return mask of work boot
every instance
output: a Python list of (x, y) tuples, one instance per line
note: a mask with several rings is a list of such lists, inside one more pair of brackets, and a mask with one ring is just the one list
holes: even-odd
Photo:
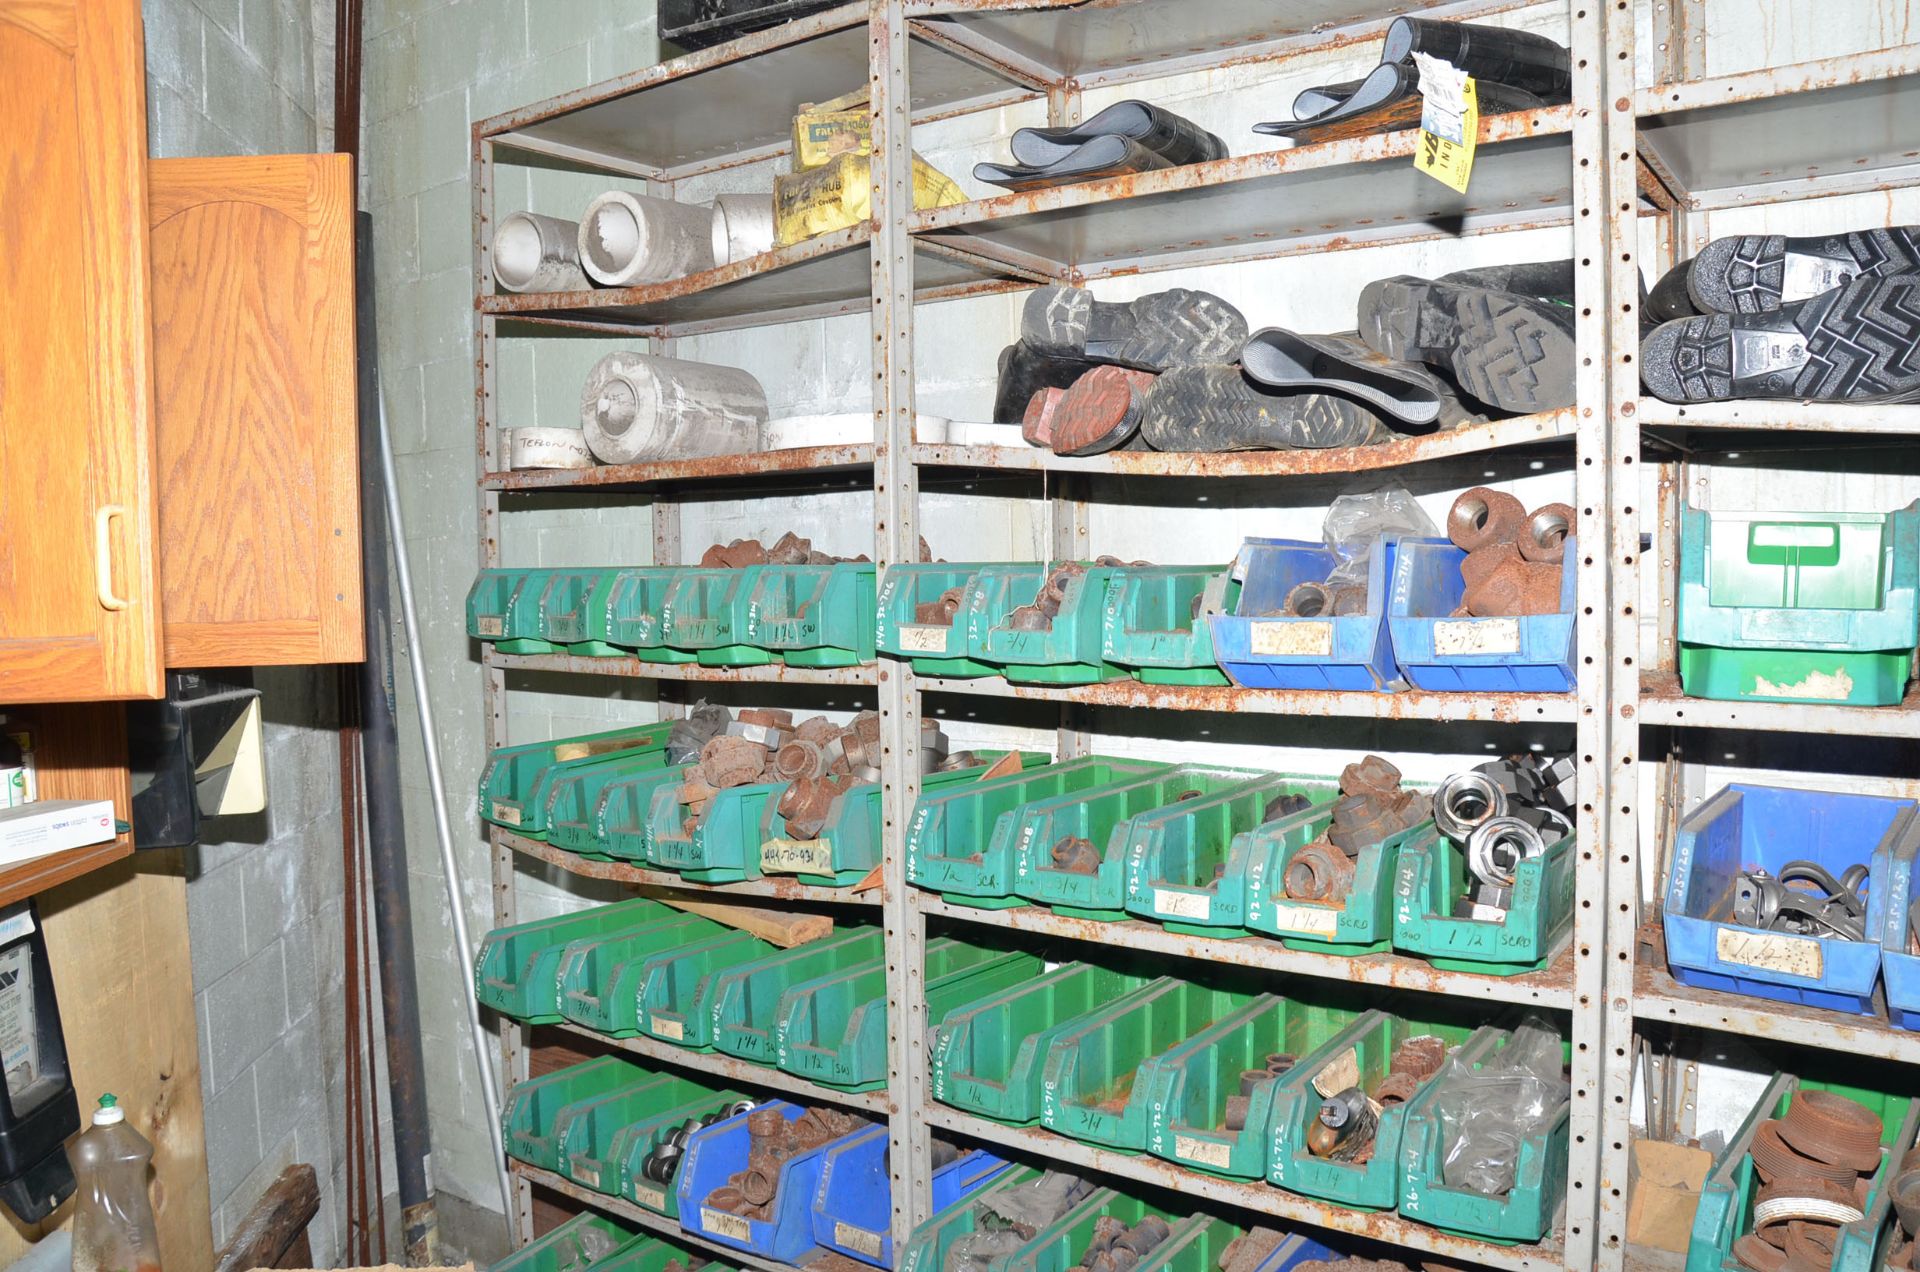
[[(1557, 298), (1562, 264), (1553, 262), (1466, 272), (1432, 281), (1404, 275), (1370, 283), (1361, 293), (1357, 317), (1361, 336), (1370, 348), (1396, 360), (1424, 362), (1447, 369), (1468, 394), (1502, 410), (1528, 414), (1571, 406), (1574, 400), (1575, 353), (1573, 308)], [(1479, 280), (1512, 282), (1525, 290), (1512, 291), (1474, 284)], [(1571, 292), (1570, 261), (1564, 270), (1568, 296)], [(1540, 298), (1542, 290), (1555, 298)]]
[(1228, 148), (1220, 138), (1179, 115), (1142, 101), (1128, 100), (1110, 106), (1082, 124), (1058, 128), (1023, 128), (1016, 131), (1010, 141), (1014, 164), (980, 163), (973, 174), (979, 180), (1020, 191), (1190, 164), (1226, 157)]
[(1437, 424), (1441, 413), (1441, 392), (1432, 373), (1424, 368), (1393, 360), (1368, 349), (1357, 337), (1341, 335), (1306, 335), (1269, 327), (1251, 336), (1242, 350), (1242, 365), (1248, 376), (1267, 389), (1296, 392), (1321, 388), (1358, 401), (1379, 414), (1413, 425)]
[(1713, 240), (1694, 258), (1671, 269), (1654, 287), (1649, 302), (1665, 320), (1701, 313), (1768, 313), (1843, 286), (1854, 279), (1920, 274), (1920, 225), (1866, 230), (1823, 237), (1741, 236)]
[(1082, 356), (1058, 356), (1042, 352), (1023, 341), (1005, 347), (999, 357), (997, 385), (992, 420), (997, 423), (1023, 423), (1028, 409), (1036, 394), (1043, 389), (1066, 389), (1087, 372), (1104, 363)]
[(1401, 15), (1390, 24), (1383, 45), (1381, 62), (1412, 64), (1416, 51), (1443, 60), (1472, 76), (1477, 84), (1490, 83), (1528, 92), (1548, 103), (1571, 100), (1571, 60), (1569, 50), (1547, 37), (1516, 29)]
[(1121, 303), (1100, 302), (1084, 288), (1048, 286), (1030, 292), (1022, 313), (1022, 341), (1036, 351), (1057, 358), (1081, 358), (1153, 371), (1210, 362), (1234, 362), (1247, 336), (1247, 322), (1235, 307), (1212, 293), (1176, 288)]
[(1087, 373), (1062, 395), (1049, 420), (1049, 445), (1060, 455), (1091, 455), (1113, 450), (1131, 439), (1139, 427), (1143, 412), (1143, 397), (1155, 379), (1152, 373), (1116, 366), (1101, 366)]
[(1176, 369), (1163, 374), (1146, 390), (1140, 426), (1141, 436), (1156, 450), (1212, 453), (1245, 450), (1315, 449), (1364, 445), (1392, 437), (1377, 414), (1357, 402), (1327, 392), (1273, 392), (1252, 381), (1236, 364), (1211, 364)]

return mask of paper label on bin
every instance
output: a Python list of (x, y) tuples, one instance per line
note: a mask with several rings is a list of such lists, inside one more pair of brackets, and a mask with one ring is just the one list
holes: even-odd
[(855, 1251), (872, 1259), (880, 1259), (882, 1249), (882, 1238), (879, 1234), (839, 1221), (834, 1222), (834, 1243), (844, 1248)]
[(1211, 898), (1205, 894), (1155, 888), (1153, 893), (1155, 910), (1165, 916), (1203, 921), (1209, 919), (1211, 914)]
[(633, 1199), (643, 1207), (662, 1212), (666, 1210), (666, 1201), (664, 1192), (658, 1190), (635, 1185), (633, 1189)]
[(1817, 940), (1774, 933), (1761, 933), (1723, 926), (1716, 930), (1716, 954), (1721, 961), (1818, 980), (1824, 972), (1823, 949)]
[(1229, 1145), (1176, 1134), (1175, 1139), (1175, 1157), (1220, 1169), (1229, 1168), (1231, 1149)]
[(947, 652), (950, 629), (946, 627), (905, 625), (898, 626), (898, 643), (902, 652), (943, 654)]
[(1322, 1067), (1313, 1079), (1312, 1084), (1323, 1098), (1331, 1098), (1340, 1092), (1359, 1085), (1360, 1071), (1357, 1047), (1349, 1047)]
[(493, 820), (510, 825), (516, 826), (520, 825), (522, 820), (520, 809), (503, 801), (494, 801), (492, 808)]
[(504, 631), (503, 620), (501, 616), (493, 615), (482, 615), (477, 618), (478, 635), (482, 637), (501, 637)]
[(764, 873), (796, 873), (827, 874), (832, 872), (832, 848), (828, 841), (818, 839), (808, 840), (773, 838), (762, 843), (761, 850), (761, 868)]
[(752, 1236), (750, 1224), (746, 1218), (708, 1208), (701, 1207), (702, 1226), (710, 1233), (743, 1242), (750, 1241)]
[(597, 1191), (600, 1189), (600, 1170), (596, 1167), (576, 1160), (570, 1164), (571, 1168), (571, 1178), (577, 1183)]
[(1447, 620), (1437, 621), (1433, 628), (1434, 652), (1440, 656), (1515, 653), (1520, 651), (1520, 626), (1518, 618)]
[(1325, 907), (1277, 901), (1273, 902), (1274, 921), (1276, 926), (1292, 931), (1332, 937), (1337, 930), (1340, 911)]
[(1292, 656), (1325, 656), (1331, 653), (1333, 626), (1332, 622), (1257, 622), (1250, 625), (1249, 636), (1250, 652), (1257, 655)]
[(684, 1028), (682, 1022), (670, 1019), (656, 1019), (652, 1021), (652, 1031), (660, 1037), (675, 1041), (684, 1040)]

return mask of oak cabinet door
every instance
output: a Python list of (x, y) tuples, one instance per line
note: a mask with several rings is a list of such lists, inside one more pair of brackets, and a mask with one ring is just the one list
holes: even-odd
[(173, 667), (349, 662), (362, 660), (354, 294), (354, 180), (348, 155), (302, 155), (154, 160), (150, 178), (161, 590), (166, 664)]
[(0, 310), (0, 702), (68, 701), (161, 696), (163, 686), (155, 544), (143, 39), (137, 0), (0, 0), (0, 277), (12, 280), (13, 297)]

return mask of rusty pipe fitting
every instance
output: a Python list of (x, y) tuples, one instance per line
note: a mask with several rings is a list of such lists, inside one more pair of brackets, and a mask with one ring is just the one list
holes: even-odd
[(1283, 602), (1282, 611), (1285, 616), (1308, 618), (1316, 618), (1331, 615), (1334, 605), (1334, 593), (1321, 581), (1307, 581), (1298, 584), (1290, 590)]
[(1289, 862), (1283, 874), (1283, 886), (1287, 896), (1297, 900), (1330, 901), (1343, 899), (1351, 889), (1355, 874), (1354, 862), (1340, 850), (1319, 839), (1301, 848)]
[(1347, 764), (1340, 773), (1339, 788), (1344, 795), (1360, 795), (1383, 796), (1398, 792), (1402, 778), (1401, 771), (1390, 762), (1377, 755), (1369, 754), (1359, 761)]
[(1516, 545), (1521, 556), (1532, 562), (1557, 565), (1563, 562), (1566, 541), (1574, 526), (1574, 510), (1566, 503), (1549, 503), (1533, 511), (1528, 517)]
[(1487, 545), (1518, 540), (1526, 521), (1526, 510), (1519, 500), (1509, 493), (1484, 487), (1477, 487), (1460, 494), (1450, 509), (1447, 520), (1447, 535), (1455, 545), (1470, 553)]

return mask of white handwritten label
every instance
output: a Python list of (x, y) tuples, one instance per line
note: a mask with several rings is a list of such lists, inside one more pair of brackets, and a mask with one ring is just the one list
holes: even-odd
[(746, 1218), (703, 1207), (701, 1211), (702, 1226), (711, 1234), (743, 1242), (751, 1241), (752, 1236), (750, 1223)]
[(659, 1212), (664, 1212), (666, 1208), (666, 1199), (663, 1191), (636, 1185), (631, 1193), (635, 1202), (643, 1207)]
[(761, 849), (761, 868), (764, 873), (797, 873), (826, 874), (832, 872), (832, 848), (829, 840), (803, 840), (776, 838), (763, 842)]
[(1722, 926), (1716, 930), (1716, 954), (1722, 961), (1812, 979), (1821, 978), (1824, 968), (1823, 952), (1818, 940), (1773, 933), (1763, 933)]
[(910, 653), (932, 653), (943, 654), (947, 652), (950, 629), (946, 627), (907, 625), (903, 624), (898, 627), (898, 641), (901, 652)]
[(834, 1227), (834, 1244), (876, 1260), (881, 1257), (882, 1241), (880, 1234), (850, 1225), (842, 1221), (836, 1221)]
[(1231, 1149), (1229, 1145), (1182, 1135), (1175, 1135), (1175, 1157), (1220, 1169), (1229, 1168)]
[(652, 1031), (660, 1037), (675, 1041), (680, 1041), (684, 1039), (684, 1028), (682, 1022), (670, 1019), (655, 1018), (651, 1023)]
[(576, 1160), (571, 1163), (571, 1176), (574, 1181), (597, 1191), (600, 1187), (600, 1172), (597, 1166)]
[(1205, 894), (1155, 888), (1153, 892), (1154, 905), (1157, 912), (1166, 916), (1203, 921), (1210, 919), (1212, 898)]
[(506, 802), (495, 800), (493, 804), (493, 820), (510, 825), (517, 826), (521, 824), (522, 818), (520, 809)]
[(1331, 653), (1333, 626), (1332, 622), (1257, 622), (1250, 625), (1249, 634), (1250, 652), (1257, 655), (1288, 656), (1325, 656)]
[(1312, 1086), (1325, 1098), (1331, 1098), (1340, 1092), (1359, 1085), (1360, 1073), (1357, 1047), (1350, 1047), (1323, 1066), (1313, 1079)]
[(1273, 904), (1275, 926), (1290, 931), (1331, 937), (1337, 930), (1340, 911), (1320, 906), (1300, 904), (1275, 900)]
[(1520, 626), (1518, 618), (1493, 618), (1435, 622), (1433, 630), (1435, 655), (1453, 656), (1506, 653), (1517, 653), (1520, 648)]
[(478, 635), (482, 637), (492, 637), (497, 638), (503, 635), (503, 621), (501, 616), (493, 615), (482, 615), (477, 618)]

